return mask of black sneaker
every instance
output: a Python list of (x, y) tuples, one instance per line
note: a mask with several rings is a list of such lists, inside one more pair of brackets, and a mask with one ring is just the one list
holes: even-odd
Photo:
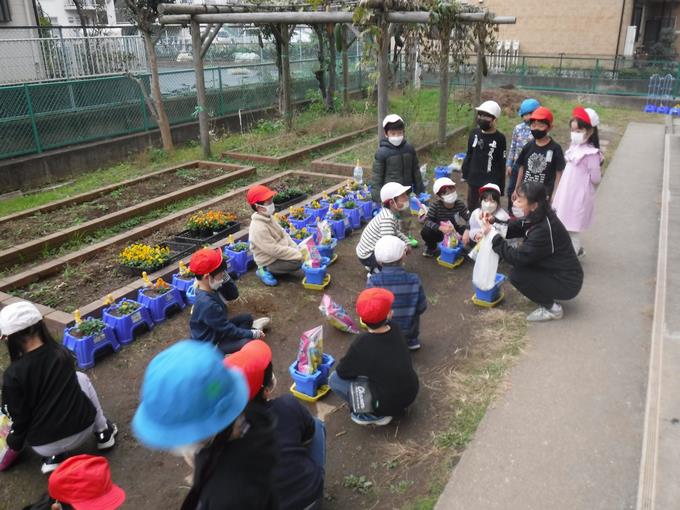
[(422, 252), (422, 256), (429, 258), (433, 258), (440, 254), (440, 250), (437, 248), (431, 250), (428, 248), (424, 248), (426, 249)]
[(47, 474), (57, 469), (57, 468), (62, 462), (66, 460), (68, 456), (64, 453), (65, 454), (61, 454), (49, 457), (43, 457), (42, 461), (41, 470), (42, 474)]
[(97, 450), (108, 450), (112, 448), (115, 444), (115, 438), (118, 432), (116, 424), (107, 420), (107, 429), (103, 431), (99, 432), (95, 434), (97, 442)]

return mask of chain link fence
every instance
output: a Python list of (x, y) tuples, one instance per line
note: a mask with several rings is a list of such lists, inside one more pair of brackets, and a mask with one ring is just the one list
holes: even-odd
[[(42, 152), (51, 149), (155, 129), (156, 125), (146, 106), (139, 84), (128, 76), (114, 76), (40, 83), (28, 83), (0, 88), (0, 159)], [(205, 69), (205, 78), (208, 114), (213, 118), (251, 109), (270, 107), (276, 104), (278, 91), (278, 74), (275, 64), (216, 66)], [(160, 84), (166, 112), (172, 125), (196, 120), (196, 83), (194, 70), (178, 70), (160, 72)], [(313, 72), (318, 66), (318, 60), (291, 61), (292, 95), (293, 101), (301, 101), (320, 88)], [(358, 58), (354, 57), (350, 59), (350, 90), (360, 90), (368, 86), (368, 77)], [(148, 92), (150, 88), (150, 74), (136, 74)], [(342, 93), (342, 73), (338, 72), (338, 91)]]

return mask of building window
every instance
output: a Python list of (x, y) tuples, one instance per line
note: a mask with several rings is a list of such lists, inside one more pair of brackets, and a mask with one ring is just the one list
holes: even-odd
[(0, 22), (7, 22), (11, 21), (11, 16), (9, 8), (9, 0), (0, 0)]

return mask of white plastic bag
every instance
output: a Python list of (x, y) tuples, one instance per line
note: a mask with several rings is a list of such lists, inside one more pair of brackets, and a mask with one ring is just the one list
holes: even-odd
[(493, 250), (492, 239), (498, 233), (493, 229), (482, 238), (479, 244), (479, 250), (476, 257), (472, 280), (475, 287), (480, 290), (485, 291), (491, 290), (494, 286), (499, 260), (499, 256)]

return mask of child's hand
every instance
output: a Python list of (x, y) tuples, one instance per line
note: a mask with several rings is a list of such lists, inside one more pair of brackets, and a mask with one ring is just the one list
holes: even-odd
[(470, 241), (469, 230), (466, 229), (464, 232), (462, 237), (463, 243), (466, 247), (468, 245)]
[(446, 225), (441, 225), (439, 226), (439, 230), (444, 234), (451, 234), (453, 230), (453, 226), (449, 224), (444, 224)]
[(265, 338), (265, 334), (262, 330), (256, 329), (252, 329), (253, 338), (256, 339), (263, 339)]
[(511, 176), (512, 172), (512, 168), (511, 166), (507, 166), (506, 169), (506, 176), (509, 177)]

